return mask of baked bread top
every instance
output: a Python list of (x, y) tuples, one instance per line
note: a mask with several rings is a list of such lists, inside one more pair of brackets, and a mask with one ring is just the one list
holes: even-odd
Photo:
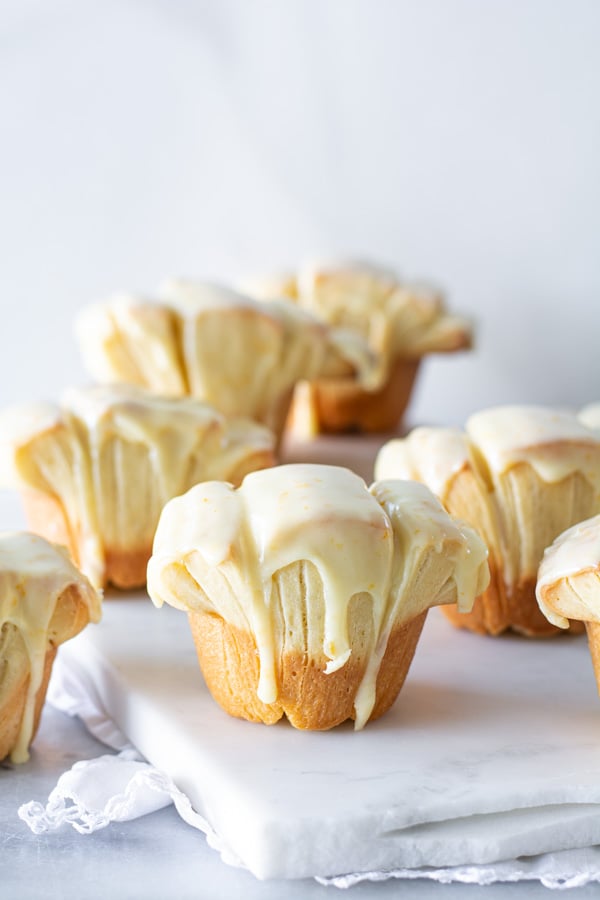
[(475, 467), (483, 481), (502, 475), (520, 463), (528, 463), (544, 481), (551, 483), (560, 481), (575, 471), (581, 472), (595, 489), (600, 491), (600, 442), (597, 435), (573, 413), (541, 406), (512, 405), (492, 408), (474, 414), (466, 422), (465, 429), (422, 427), (414, 429), (407, 437), (390, 441), (381, 449), (376, 462), (376, 477), (395, 477), (416, 478), (427, 483), (438, 496), (444, 497), (456, 475), (467, 466)]
[[(259, 699), (268, 704), (277, 698), (276, 663), (278, 655), (274, 633), (271, 599), (275, 575), (298, 561), (306, 561), (316, 568), (323, 588), (324, 610), (320, 651), (327, 660), (325, 672), (331, 673), (345, 665), (351, 654), (347, 631), (348, 606), (353, 597), (362, 593), (371, 597), (375, 639), (372, 664), (357, 697), (357, 728), (368, 720), (374, 700), (374, 683), (391, 629), (411, 620), (436, 603), (458, 602), (462, 609), (469, 609), (476, 595), (486, 587), (488, 576), (485, 546), (467, 525), (452, 520), (429, 490), (420, 484), (395, 481), (376, 483), (369, 490), (361, 479), (347, 469), (330, 466), (299, 464), (282, 466), (248, 475), (239, 490), (220, 482), (204, 482), (167, 504), (161, 515), (148, 568), (148, 592), (157, 606), (165, 602), (184, 610), (216, 612), (237, 628), (253, 633), (260, 660)], [(416, 590), (417, 577), (431, 565), (429, 582)]]

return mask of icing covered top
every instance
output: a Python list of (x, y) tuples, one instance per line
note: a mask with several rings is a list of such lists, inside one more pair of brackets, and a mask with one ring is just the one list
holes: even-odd
[(599, 486), (600, 475), (597, 437), (571, 412), (546, 407), (514, 405), (492, 408), (475, 414), (467, 420), (466, 430), (471, 440), (479, 449), (493, 472), (501, 473), (521, 462), (529, 463), (543, 480), (550, 483), (559, 481), (576, 471), (581, 471), (591, 483)]
[[(14, 625), (21, 634), (29, 661), (30, 677), (18, 739), (11, 753), (11, 759), (16, 763), (26, 761), (33, 730), (35, 699), (43, 677), (45, 657), (51, 639), (56, 645), (69, 636), (49, 634), (50, 624), (60, 598), (66, 589), (72, 586), (76, 587), (81, 600), (87, 607), (91, 622), (99, 622), (101, 614), (101, 598), (86, 579), (75, 567), (64, 550), (36, 535), (24, 532), (0, 532), (0, 633), (6, 624)], [(2, 696), (2, 681), (0, 677), (0, 699)]]
[[(393, 624), (413, 618), (439, 600), (435, 597), (413, 597), (408, 587), (415, 573), (412, 568), (425, 550), (451, 555), (455, 565), (453, 576), (461, 606), (470, 608), (481, 580), (487, 550), (473, 531), (454, 522), (424, 485), (396, 482), (379, 483), (368, 490), (362, 479), (345, 469), (331, 466), (302, 464), (281, 466), (248, 475), (239, 490), (220, 482), (201, 483), (166, 505), (161, 516), (148, 569), (148, 592), (157, 606), (165, 602), (185, 610), (208, 608), (237, 620), (230, 623), (254, 633), (260, 660), (259, 698), (268, 704), (277, 698), (276, 659), (270, 599), (274, 574), (296, 561), (308, 560), (317, 568), (322, 581), (325, 606), (323, 645), (327, 674), (343, 666), (351, 655), (347, 629), (348, 606), (353, 596), (364, 592), (372, 597), (375, 628), (375, 647), (355, 703), (357, 728), (365, 724), (374, 705), (377, 674)], [(239, 612), (223, 611), (203, 575), (206, 565), (219, 568), (235, 566)], [(196, 578), (201, 591), (191, 589), (189, 577)]]
[[(536, 595), (540, 608), (550, 622), (560, 627), (568, 628), (568, 617), (584, 621), (600, 621), (600, 577), (595, 585), (595, 589), (590, 596), (589, 590), (577, 590), (575, 580), (570, 585), (564, 584), (567, 580), (583, 573), (592, 572), (600, 576), (600, 514), (573, 526), (561, 534), (545, 552), (538, 573)], [(548, 595), (550, 588), (555, 591), (560, 600), (560, 611), (554, 608)]]
[[(239, 466), (256, 455), (263, 464), (273, 462), (274, 437), (266, 428), (246, 420), (227, 420), (211, 407), (192, 398), (161, 398), (131, 386), (114, 386), (67, 390), (60, 404), (22, 406), (4, 411), (0, 417), (0, 482), (3, 486), (32, 488), (59, 498), (72, 527), (80, 532), (79, 565), (97, 586), (103, 585), (106, 528), (118, 521), (124, 528), (129, 516), (133, 534), (120, 534), (120, 542), (126, 545), (140, 533), (140, 505), (149, 498), (136, 496), (136, 470), (141, 465), (152, 466), (159, 507), (155, 512), (146, 506), (144, 513), (146, 519), (156, 518), (143, 526), (152, 528), (162, 504), (201, 478), (229, 478)], [(114, 442), (137, 448), (143, 457), (108, 450)]]
[(572, 413), (539, 406), (502, 406), (476, 413), (467, 420), (465, 432), (452, 428), (416, 428), (405, 437), (387, 442), (380, 450), (376, 461), (375, 472), (377, 478), (388, 477), (413, 478), (423, 481), (444, 501), (454, 476), (467, 464), (478, 470), (485, 467), (480, 473), (483, 480), (494, 480), (519, 463), (526, 463), (532, 466), (541, 479), (549, 483), (560, 481), (574, 472), (580, 471), (595, 489), (600, 493), (600, 439)]
[(380, 450), (375, 461), (375, 479), (398, 478), (423, 481), (436, 495), (443, 498), (452, 479), (469, 461), (469, 448), (468, 441), (464, 433), (458, 429), (425, 427), (419, 427), (410, 432), (406, 438), (389, 440)]
[[(465, 431), (448, 428), (417, 428), (405, 438), (393, 440), (382, 447), (376, 460), (375, 471), (376, 478), (389, 477), (413, 478), (424, 482), (446, 504), (480, 528), (496, 560), (502, 564), (505, 584), (510, 591), (521, 580), (534, 578), (544, 549), (558, 531), (585, 515), (600, 509), (600, 440), (598, 434), (587, 427), (573, 413), (539, 406), (503, 406), (479, 412), (468, 419)], [(527, 480), (518, 481), (518, 489), (506, 478), (512, 469), (524, 463), (547, 485), (557, 485), (574, 474), (581, 475), (588, 483), (574, 495), (570, 484), (565, 484), (564, 502), (560, 504), (554, 491), (548, 493), (548, 516), (540, 509), (537, 527), (531, 527), (519, 491), (526, 490)], [(471, 483), (456, 495), (451, 494), (455, 480), (465, 470), (469, 473)], [(476, 491), (469, 500), (469, 491)]]

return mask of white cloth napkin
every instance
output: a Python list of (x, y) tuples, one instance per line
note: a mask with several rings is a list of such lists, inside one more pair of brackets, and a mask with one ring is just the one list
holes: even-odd
[[(244, 864), (231, 852), (208, 822), (192, 808), (189, 798), (179, 790), (169, 777), (144, 761), (106, 714), (93, 684), (72, 676), (67, 668), (59, 665), (55, 670), (48, 694), (48, 701), (67, 714), (79, 716), (94, 736), (120, 752), (77, 763), (59, 778), (45, 805), (32, 801), (20, 807), (18, 815), (36, 833), (48, 832), (68, 824), (83, 834), (89, 834), (114, 822), (131, 820), (173, 804), (184, 821), (204, 833), (210, 846), (219, 852), (224, 862), (238, 867)], [(600, 846), (584, 849), (570, 850), (489, 864), (437, 868), (427, 867), (355, 873), (316, 879), (322, 884), (345, 889), (365, 880), (378, 881), (389, 879), (428, 879), (443, 883), (455, 882), (481, 884), (538, 880), (548, 888), (565, 889), (600, 881)]]
[(47, 701), (61, 711), (80, 718), (92, 735), (119, 753), (78, 762), (60, 777), (45, 806), (32, 800), (18, 808), (18, 816), (37, 834), (56, 830), (67, 824), (82, 834), (89, 834), (115, 822), (133, 820), (173, 804), (184, 821), (205, 834), (209, 846), (218, 851), (226, 864), (242, 866), (241, 861), (221, 840), (208, 821), (194, 810), (188, 797), (176, 787), (171, 778), (145, 761), (107, 714), (92, 680), (74, 676), (70, 669), (57, 660), (47, 692)]
[(600, 848), (594, 847), (582, 850), (570, 850), (528, 858), (511, 860), (488, 865), (459, 866), (435, 869), (431, 868), (403, 869), (386, 872), (367, 872), (329, 878), (316, 877), (319, 883), (340, 888), (349, 888), (362, 881), (378, 882), (392, 878), (409, 880), (426, 879), (442, 883), (458, 883), (488, 885), (497, 882), (539, 881), (546, 887), (554, 889), (566, 889), (583, 886), (600, 880)]
[(209, 829), (208, 823), (194, 812), (189, 801), (165, 775), (140, 759), (134, 750), (126, 750), (116, 755), (105, 755), (95, 759), (80, 761), (62, 775), (49, 797), (45, 807), (34, 801), (20, 807), (18, 814), (36, 834), (52, 831), (67, 823), (80, 833), (87, 834), (105, 827), (111, 823), (131, 820), (163, 808), (173, 802), (184, 820), (204, 831)]

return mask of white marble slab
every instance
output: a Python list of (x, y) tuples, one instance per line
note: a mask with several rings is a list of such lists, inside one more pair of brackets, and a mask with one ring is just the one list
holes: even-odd
[(212, 701), (199, 673), (185, 615), (170, 608), (155, 610), (145, 595), (106, 600), (104, 620), (61, 648), (62, 663), (98, 694), (115, 721), (152, 763), (169, 773), (208, 819), (228, 847), (259, 878), (290, 878), (386, 868), (480, 863), (600, 843), (600, 710), (585, 639), (566, 636), (552, 641), (533, 642), (516, 637), (489, 639), (454, 630), (436, 609), (430, 614), (405, 686), (391, 712), (359, 733), (346, 724), (328, 733), (300, 733), (284, 723), (269, 727), (231, 719)]

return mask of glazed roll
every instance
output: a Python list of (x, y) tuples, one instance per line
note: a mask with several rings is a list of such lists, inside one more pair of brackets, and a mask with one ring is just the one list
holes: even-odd
[(36, 733), (56, 652), (60, 644), (76, 635), (90, 622), (99, 622), (101, 611), (101, 598), (88, 581), (74, 566), (64, 549), (51, 544), (40, 536), (23, 532), (0, 532), (0, 761), (9, 755), (13, 763), (21, 763), (27, 760), (29, 747)]
[(295, 728), (326, 729), (353, 718), (358, 729), (384, 713), (396, 699), (409, 667), (429, 607), (453, 602), (466, 612), (489, 581), (485, 547), (471, 528), (452, 519), (425, 486), (401, 481), (377, 482), (369, 490), (360, 478), (345, 468), (302, 464), (281, 466), (248, 475), (239, 489), (218, 481), (202, 483), (167, 504), (161, 516), (148, 569), (148, 592), (157, 606), (166, 602), (188, 613), (201, 669), (214, 698), (233, 716), (272, 724), (285, 715)]
[(452, 514), (462, 517), (477, 529), (489, 549), (491, 584), (468, 616), (460, 616), (450, 608), (444, 611), (455, 624), (481, 633), (498, 634), (509, 628), (530, 636), (554, 635), (559, 630), (540, 613), (535, 597), (537, 570), (546, 547), (565, 529), (600, 509), (600, 443), (597, 436), (571, 413), (543, 407), (512, 406), (490, 409), (476, 414), (467, 421), (465, 431), (447, 428), (418, 428), (405, 438), (389, 442), (380, 450), (375, 467), (376, 477), (414, 478), (428, 485)]
[(392, 432), (398, 429), (410, 399), (421, 361), (429, 353), (448, 353), (470, 348), (472, 341), (472, 325), (464, 319), (448, 313), (443, 293), (429, 285), (402, 283), (395, 274), (385, 269), (361, 263), (340, 262), (332, 264), (312, 264), (304, 266), (296, 276), (287, 274), (247, 282), (248, 290), (265, 299), (284, 295), (331, 325), (351, 330), (364, 337), (378, 362), (377, 371), (370, 373), (368, 380), (314, 380), (297, 392), (294, 402), (294, 417), (304, 423), (311, 422), (314, 432)]
[(154, 533), (161, 509), (168, 500), (206, 478), (223, 478), (238, 484), (247, 472), (274, 464), (274, 436), (265, 428), (247, 420), (229, 420), (207, 405), (190, 398), (161, 398), (135, 387), (113, 386), (68, 390), (59, 404), (29, 405), (9, 409), (0, 416), (0, 479), (4, 486), (21, 490), (30, 529), (68, 547), (77, 564), (97, 588), (111, 583), (120, 588), (144, 586)]
[(359, 371), (368, 373), (374, 364), (366, 343), (354, 334), (335, 329), (285, 300), (270, 304), (260, 303), (234, 291), (213, 285), (178, 280), (169, 282), (162, 289), (163, 300), (158, 302), (122, 295), (85, 309), (78, 317), (76, 331), (84, 362), (92, 376), (101, 383), (122, 382), (144, 386), (160, 394), (175, 396), (191, 395), (210, 404), (226, 415), (247, 417), (266, 425), (280, 438), (283, 432), (294, 387), (299, 380), (335, 377), (350, 379)]

